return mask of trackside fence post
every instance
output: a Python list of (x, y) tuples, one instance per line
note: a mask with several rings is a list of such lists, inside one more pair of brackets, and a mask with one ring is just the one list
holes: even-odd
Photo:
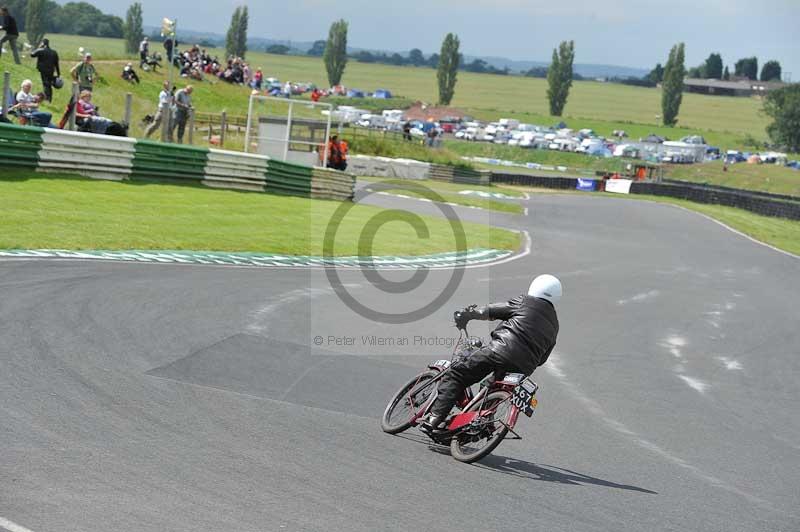
[[(220, 117), (220, 147), (224, 147), (225, 136), (227, 125), (227, 118), (226, 111), (222, 110)], [(247, 145), (245, 145), (245, 153), (247, 150)]]
[(9, 98), (8, 98), (10, 90), (10, 79), (11, 75), (10, 72), (6, 71), (3, 76), (2, 95), (2, 101), (0, 101), (0, 106), (2, 109), (2, 117), (6, 119), (7, 113), (7, 109)]
[(68, 123), (68, 130), (73, 131), (75, 130), (75, 122), (76, 118), (77, 104), (79, 96), (79, 86), (77, 82), (72, 82), (72, 97), (71, 101), (72, 103), (71, 110), (69, 114)]
[(125, 109), (123, 121), (126, 126), (130, 128), (132, 112), (132, 93), (127, 93), (125, 97)]
[(195, 120), (195, 116), (194, 109), (190, 109), (188, 117), (188, 144), (193, 146), (193, 139)]

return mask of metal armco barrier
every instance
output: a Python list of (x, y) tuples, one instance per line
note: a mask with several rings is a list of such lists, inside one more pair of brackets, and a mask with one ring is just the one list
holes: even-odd
[(200, 184), (217, 188), (256, 191), (326, 199), (347, 200), (354, 197), (355, 176), (344, 172), (277, 161), (264, 156), (184, 145), (168, 144), (151, 141), (0, 123), (0, 159), (5, 167), (28, 168), (43, 172), (73, 173), (93, 178), (120, 180), (142, 180), (160, 182)]

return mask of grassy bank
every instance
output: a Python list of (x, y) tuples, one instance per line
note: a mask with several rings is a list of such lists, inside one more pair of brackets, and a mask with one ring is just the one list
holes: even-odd
[(800, 171), (777, 165), (763, 165), (742, 163), (730, 165), (724, 170), (722, 161), (717, 161), (698, 165), (674, 165), (669, 167), (667, 171), (668, 177), (701, 183), (713, 184), (743, 189), (756, 190), (773, 193), (800, 196)]
[[(57, 175), (35, 175), (28, 171), (2, 171), (0, 177), (0, 249), (33, 249), (38, 248), (123, 250), (140, 249), (270, 252), (300, 255), (320, 255), (327, 226), (339, 206), (340, 202), (211, 189), (201, 187), (111, 182)], [(422, 216), (430, 235), (420, 239), (413, 228), (404, 222), (392, 221), (378, 228), (374, 242), (374, 253), (378, 255), (415, 255), (456, 250), (453, 233), (448, 221)], [(336, 237), (335, 255), (358, 255), (358, 239), (367, 223), (383, 209), (355, 204), (342, 222)], [(478, 224), (463, 223), (469, 248), (518, 249), (519, 234)]]

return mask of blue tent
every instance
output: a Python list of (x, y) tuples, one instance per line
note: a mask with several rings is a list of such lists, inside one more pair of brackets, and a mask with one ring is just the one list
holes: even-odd
[(598, 145), (589, 149), (587, 152), (588, 155), (609, 158), (613, 156), (612, 152), (609, 149), (602, 145)]
[(373, 95), (373, 98), (386, 99), (392, 98), (392, 95), (390, 91), (386, 89), (376, 89)]

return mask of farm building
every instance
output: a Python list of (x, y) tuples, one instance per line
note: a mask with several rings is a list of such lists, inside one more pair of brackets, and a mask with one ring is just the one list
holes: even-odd
[(785, 83), (776, 81), (764, 82), (752, 80), (744, 80), (728, 81), (713, 79), (689, 78), (684, 78), (684, 89), (688, 92), (716, 95), (739, 96), (744, 96), (763, 95), (770, 91), (785, 87)]
[(443, 106), (427, 105), (421, 102), (417, 102), (405, 111), (406, 120), (433, 121), (440, 121), (447, 118), (462, 119), (466, 116), (465, 112), (456, 108)]

